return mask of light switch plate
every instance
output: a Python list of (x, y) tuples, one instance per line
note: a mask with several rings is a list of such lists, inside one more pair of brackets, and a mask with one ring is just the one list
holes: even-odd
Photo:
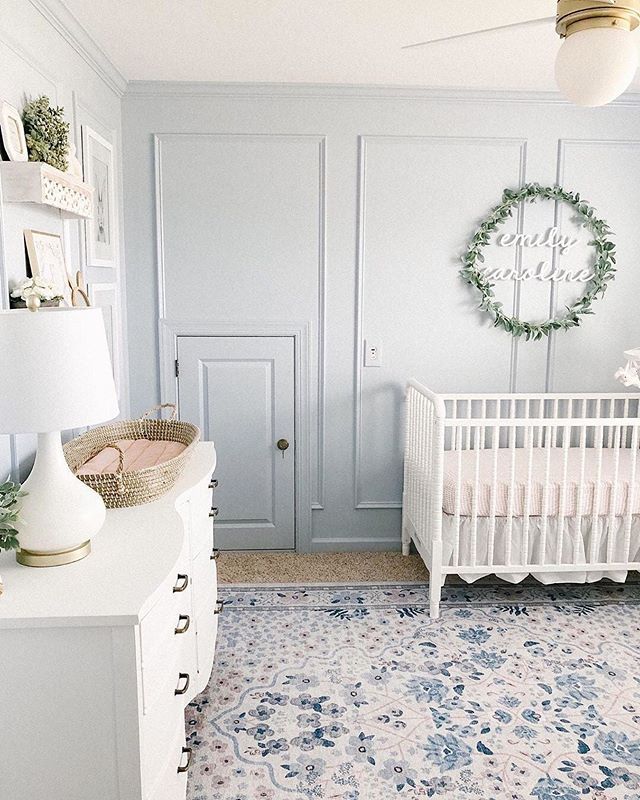
[(379, 367), (382, 365), (381, 344), (380, 340), (375, 340), (372, 339), (364, 341), (364, 367)]

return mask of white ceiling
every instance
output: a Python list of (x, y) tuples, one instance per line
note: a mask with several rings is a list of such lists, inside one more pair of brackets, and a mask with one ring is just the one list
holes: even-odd
[(554, 90), (553, 64), (559, 43), (552, 23), (487, 34), (410, 50), (401, 50), (404, 44), (555, 14), (556, 0), (330, 0), (63, 0), (66, 6), (127, 80), (219, 81), (224, 82), (283, 82)]

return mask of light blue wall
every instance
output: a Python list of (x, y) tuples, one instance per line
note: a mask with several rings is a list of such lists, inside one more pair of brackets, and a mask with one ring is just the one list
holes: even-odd
[[(553, 97), (350, 88), (131, 84), (124, 99), (125, 225), (132, 409), (137, 412), (159, 400), (157, 327), (159, 312), (171, 321), (310, 321), (314, 330), (313, 549), (373, 549), (399, 546), (401, 474), (401, 404), (405, 379), (414, 376), (439, 391), (616, 390), (612, 377), (624, 349), (640, 342), (636, 297), (640, 297), (640, 230), (635, 199), (640, 185), (640, 107), (634, 99), (596, 110), (580, 110)], [(560, 182), (593, 202), (617, 234), (620, 273), (608, 296), (580, 329), (540, 343), (513, 343), (507, 334), (492, 329), (474, 308), (475, 300), (457, 275), (458, 257), (476, 223), (499, 199), (503, 188), (525, 181)], [(519, 300), (522, 316), (548, 316), (549, 290), (529, 287)], [(383, 366), (362, 368), (363, 340), (381, 342)], [(553, 223), (553, 207), (532, 210), (529, 220), (535, 230)], [(158, 301), (160, 263), (164, 271), (161, 306)]]
[[(0, 19), (0, 97), (21, 109), (26, 99), (46, 93), (53, 104), (64, 106), (66, 119), (71, 123), (71, 137), (80, 150), (80, 128), (84, 123), (115, 144), (115, 158), (118, 177), (117, 200), (121, 201), (121, 98), (126, 83), (95, 48), (58, 0), (2, 0)], [(58, 211), (52, 208), (30, 204), (0, 203), (0, 308), (5, 307), (8, 299), (8, 286), (26, 277), (23, 231), (27, 228), (59, 233), (63, 236), (70, 270), (74, 272), (84, 267), (82, 240), (82, 223), (74, 220), (63, 221)], [(23, 473), (29, 465), (33, 451), (33, 436), (0, 437), (0, 480), (13, 468), (17, 477), (19, 464)], [(86, 282), (114, 284), (119, 292), (124, 286), (124, 260), (119, 257), (117, 269), (85, 269)], [(121, 408), (127, 413), (126, 357), (121, 361)], [(117, 332), (124, 357), (124, 337), (119, 326)], [(119, 207), (117, 214), (118, 226), (123, 215)], [(17, 398), (16, 402), (28, 402), (28, 398)], [(0, 346), (11, 346), (2, 341)]]

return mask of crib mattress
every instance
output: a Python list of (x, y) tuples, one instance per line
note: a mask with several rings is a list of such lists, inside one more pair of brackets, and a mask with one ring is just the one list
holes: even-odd
[[(580, 492), (581, 476), (582, 448), (569, 448), (564, 504), (565, 516), (590, 515), (610, 515), (612, 507), (614, 516), (625, 516), (631, 504), (633, 514), (640, 514), (640, 457), (637, 457), (636, 477), (632, 484), (632, 450), (618, 449), (618, 472), (616, 481), (615, 466), (616, 449), (603, 449), (600, 480), (596, 483), (598, 456), (598, 449), (586, 449), (584, 466), (584, 481)], [(491, 517), (494, 494), (494, 450), (488, 449), (478, 451), (446, 452), (444, 458), (443, 512), (450, 515), (456, 514), (458, 484), (460, 484), (459, 512), (460, 516), (472, 516), (474, 512), (473, 504), (476, 482), (476, 458), (479, 457), (477, 502), (476, 514), (480, 517)], [(534, 448), (532, 452), (531, 485), (529, 501), (529, 516), (542, 516), (545, 510), (548, 516), (559, 516), (561, 512), (564, 453), (562, 448)], [(524, 516), (529, 472), (529, 450), (521, 448), (515, 449), (514, 488), (512, 502), (510, 496), (513, 451), (505, 448), (497, 450), (495, 497), (495, 517), (508, 517), (510, 510), (514, 517)], [(545, 499), (546, 458), (550, 452), (549, 477), (549, 489)]]

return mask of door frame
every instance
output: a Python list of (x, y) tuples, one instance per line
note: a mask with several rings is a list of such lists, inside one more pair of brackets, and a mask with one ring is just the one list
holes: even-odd
[(268, 321), (247, 323), (218, 321), (179, 321), (159, 319), (160, 393), (162, 403), (178, 403), (177, 378), (175, 370), (179, 337), (285, 337), (294, 339), (294, 415), (295, 437), (294, 500), (295, 552), (311, 553), (312, 527), (311, 455), (310, 421), (311, 417), (310, 378), (310, 355), (311, 327), (309, 322), (284, 322)]

